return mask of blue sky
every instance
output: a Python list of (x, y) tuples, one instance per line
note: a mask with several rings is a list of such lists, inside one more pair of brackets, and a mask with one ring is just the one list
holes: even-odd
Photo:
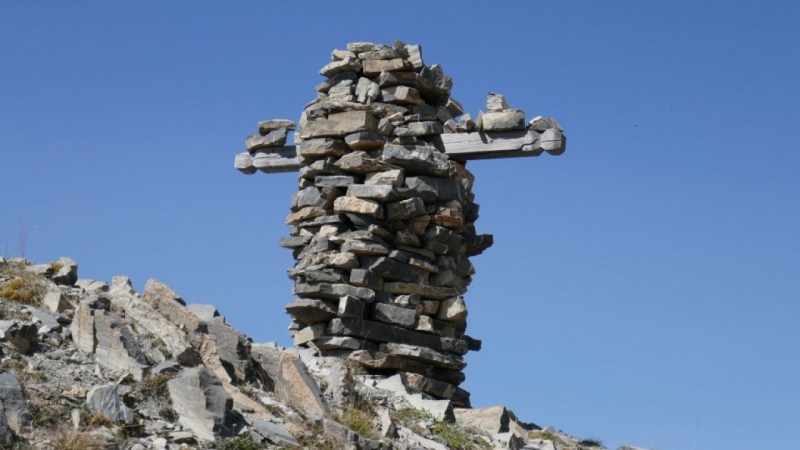
[(257, 340), (289, 344), (283, 305), (291, 299), (291, 284), (285, 274), (294, 261), (276, 242), (289, 231), (283, 223), (296, 182), (294, 174), (243, 176), (232, 168), (233, 158), (261, 119), (297, 117), (314, 92), (331, 50), (352, 41), (420, 43), (426, 64), (439, 63), (454, 80), (453, 94), (473, 116), (483, 107), (487, 91), (499, 92), (528, 114), (558, 117), (570, 140), (564, 156), (470, 162), (481, 212), (477, 231), (495, 234), (495, 246), (472, 260), (478, 270), (466, 298), (470, 309), (469, 334), (484, 340), (484, 350), (468, 355), (467, 382), (475, 406), (507, 405), (524, 420), (603, 440), (610, 448), (625, 443), (664, 450), (783, 448), (795, 441), (800, 395), (800, 305), (800, 156), (796, 136), (800, 90), (800, 8), (792, 2), (532, 1), (485, 4), (417, 2), (343, 2), (339, 4), (274, 2), (28, 2), (0, 4), (0, 255), (19, 255), (19, 228), (29, 229), (24, 254), (41, 263), (67, 254), (79, 262), (81, 277), (109, 280), (116, 274), (130, 275), (140, 290), (149, 277), (164, 281), (192, 303), (214, 303), (231, 322)]

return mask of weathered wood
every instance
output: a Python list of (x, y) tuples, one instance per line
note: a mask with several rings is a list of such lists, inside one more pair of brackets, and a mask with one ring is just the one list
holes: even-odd
[[(566, 147), (566, 137), (558, 129), (550, 129), (540, 132), (531, 129), (514, 131), (458, 133), (442, 133), (433, 144), (443, 150), (452, 160), (461, 161), (485, 159), (538, 156), (545, 152), (554, 155), (561, 155)], [(275, 148), (262, 149), (253, 154), (250, 162), (245, 153), (237, 155), (235, 161), (235, 168), (246, 174), (251, 174), (258, 170), (269, 173), (292, 172), (299, 170), (301, 166), (295, 145)]]

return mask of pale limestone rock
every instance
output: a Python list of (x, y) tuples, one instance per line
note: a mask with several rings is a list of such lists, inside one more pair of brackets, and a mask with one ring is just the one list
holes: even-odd
[(518, 109), (510, 109), (505, 111), (495, 112), (483, 112), (479, 113), (477, 124), (478, 128), (483, 131), (498, 131), (521, 130), (525, 130), (525, 116), (523, 111)]
[(509, 105), (506, 101), (505, 96), (492, 92), (490, 92), (487, 97), (486, 106), (489, 112), (500, 112), (509, 109)]
[(452, 421), (454, 418), (452, 406), (450, 400), (432, 400), (426, 399), (420, 394), (409, 394), (399, 374), (384, 379), (373, 382), (373, 387), (391, 392), (409, 404), (414, 408), (428, 412), (436, 420), (447, 420)]
[(279, 363), (279, 381), (276, 385), (276, 393), (290, 405), (306, 413), (324, 417), (329, 414), (330, 408), (316, 383), (309, 373), (304, 363), (296, 357), (284, 353), (281, 357)]
[(85, 353), (91, 354), (94, 353), (95, 340), (94, 337), (94, 312), (92, 308), (93, 299), (83, 299), (78, 304), (78, 308), (72, 318), (72, 323), (68, 329), (72, 335), (72, 341), (77, 349)]
[(456, 296), (443, 300), (438, 308), (437, 317), (438, 319), (452, 322), (465, 322), (467, 317), (468, 311), (462, 296)]
[(233, 401), (226, 391), (217, 377), (204, 366), (184, 370), (180, 375), (167, 383), (173, 409), (179, 414), (179, 421), (181, 425), (190, 430), (202, 441), (213, 441), (219, 436), (223, 437), (232, 435), (232, 415)]
[(75, 261), (67, 257), (62, 257), (52, 264), (57, 264), (59, 267), (51, 277), (54, 282), (58, 284), (69, 285), (74, 285), (78, 278), (78, 267)]
[(146, 283), (142, 299), (142, 301), (152, 307), (161, 314), (169, 321), (190, 332), (206, 332), (206, 325), (196, 316), (187, 310), (185, 301), (169, 287), (155, 279), (151, 279)]
[(476, 408), (472, 409), (466, 408), (455, 408), (454, 411), (456, 422), (463, 427), (473, 427), (484, 431), (493, 436), (499, 433), (504, 433), (509, 431), (509, 424), (510, 420), (508, 410), (503, 406), (493, 406), (495, 407)]
[(375, 201), (362, 199), (354, 197), (345, 197), (347, 196), (337, 198), (334, 203), (334, 211), (338, 214), (349, 212), (361, 214), (377, 218), (383, 218), (383, 208), (381, 204)]
[[(185, 332), (180, 329), (180, 324), (174, 323), (168, 320), (150, 303), (144, 301), (134, 290), (130, 278), (123, 276), (115, 276), (112, 280), (112, 285), (108, 295), (111, 303), (112, 310), (121, 312), (139, 328), (144, 330), (163, 342), (169, 352), (176, 358), (180, 359), (180, 355), (192, 353), (193, 349), (189, 338)], [(153, 296), (151, 291), (150, 302), (157, 300)], [(194, 314), (187, 310), (187, 314), (191, 314), (199, 321)]]
[(364, 185), (386, 185), (394, 187), (402, 187), (405, 179), (403, 169), (391, 169), (378, 172), (373, 172), (366, 174)]

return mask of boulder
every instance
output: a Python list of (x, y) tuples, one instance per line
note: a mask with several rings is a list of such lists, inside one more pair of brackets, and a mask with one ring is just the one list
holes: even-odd
[(95, 349), (94, 354), (96, 362), (103, 367), (111, 370), (130, 373), (136, 381), (143, 380), (144, 372), (148, 365), (136, 336), (132, 331), (129, 324), (114, 314), (101, 310), (96, 310), (94, 316)]
[(106, 385), (93, 387), (88, 393), (86, 399), (87, 407), (92, 413), (101, 415), (114, 422), (122, 422), (129, 424), (133, 422), (133, 411), (123, 403), (119, 396), (117, 384), (112, 383)]
[(251, 433), (257, 435), (260, 439), (258, 440), (266, 440), (273, 444), (283, 447), (299, 447), (299, 443), (283, 425), (265, 420), (257, 420), (253, 423)]
[(38, 344), (38, 326), (32, 323), (26, 323), (15, 320), (0, 320), (0, 341), (3, 341), (6, 345), (23, 354), (31, 354), (36, 348)]
[(217, 351), (217, 356), (222, 363), (231, 378), (242, 382), (248, 379), (252, 376), (252, 367), (250, 361), (250, 339), (226, 323), (224, 317), (214, 317), (208, 324), (208, 335), (215, 342)]
[[(26, 434), (32, 431), (32, 416), (28, 409), (26, 400), (21, 385), (13, 373), (4, 371), (0, 371), (0, 411), (3, 417), (0, 421), (4, 422), (5, 427), (0, 424), (0, 437), (3, 436), (2, 430), (6, 427), (10, 428), (16, 435)], [(2, 438), (7, 439), (7, 435)]]
[(156, 279), (151, 279), (146, 283), (142, 299), (143, 302), (148, 304), (161, 314), (169, 321), (190, 332), (206, 332), (206, 326), (198, 317), (187, 309), (185, 301), (170, 288)]
[(476, 408), (472, 409), (464, 408), (455, 408), (454, 412), (456, 423), (463, 427), (470, 427), (482, 430), (494, 436), (500, 433), (504, 433), (509, 431), (509, 424), (510, 420), (508, 410), (503, 406), (492, 406), (494, 407)]
[(60, 313), (64, 312), (71, 306), (66, 300), (60, 290), (49, 290), (45, 295), (41, 303), (49, 310), (53, 312)]
[[(180, 325), (170, 321), (157, 309), (151, 303), (147, 303), (134, 291), (130, 278), (122, 276), (115, 276), (112, 281), (111, 289), (108, 294), (112, 310), (122, 314), (138, 328), (147, 332), (162, 342), (169, 353), (183, 365), (194, 366), (200, 363), (199, 356), (190, 341), (191, 336), (181, 330)], [(198, 320), (197, 314), (187, 311)], [(154, 300), (151, 292), (150, 301)]]
[(172, 406), (179, 416), (179, 424), (190, 430), (202, 441), (213, 441), (218, 437), (233, 436), (233, 400), (223, 387), (221, 382), (206, 367), (195, 367), (184, 371), (178, 376), (167, 383)]
[(65, 257), (62, 257), (51, 265), (56, 269), (51, 277), (51, 278), (55, 283), (65, 285), (74, 285), (78, 279), (78, 267), (76, 262), (69, 258)]
[(215, 306), (210, 304), (187, 304), (187, 309), (201, 320), (205, 322), (209, 322), (215, 318), (220, 316), (219, 312)]
[(443, 420), (450, 421), (454, 420), (453, 409), (450, 400), (432, 400), (423, 398), (422, 394), (410, 394), (403, 383), (400, 375), (398, 374), (381, 380), (377, 380), (372, 383), (374, 387), (393, 393), (401, 399), (411, 405), (411, 407), (428, 412), (436, 420)]
[(276, 384), (276, 394), (290, 405), (307, 414), (313, 414), (319, 416), (325, 416), (329, 414), (330, 408), (324, 396), (303, 362), (295, 356), (284, 353), (281, 357), (279, 363), (279, 377)]
[(31, 320), (39, 325), (38, 334), (41, 335), (48, 333), (51, 331), (60, 331), (63, 325), (71, 323), (70, 319), (59, 314), (55, 314), (29, 306), (24, 308), (25, 312), (31, 316)]

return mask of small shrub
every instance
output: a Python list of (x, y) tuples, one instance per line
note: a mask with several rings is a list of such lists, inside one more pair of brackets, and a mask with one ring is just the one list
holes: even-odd
[(215, 444), (217, 450), (260, 450), (266, 448), (265, 445), (255, 441), (249, 433), (248, 434), (244, 434), (231, 438), (217, 440)]
[(41, 383), (47, 381), (48, 378), (44, 372), (36, 370), (31, 370), (29, 371), (23, 371), (22, 373), (23, 379), (27, 382), (34, 383), (32, 382), (37, 382)]
[(578, 445), (582, 447), (603, 447), (603, 443), (602, 440), (596, 439), (584, 439), (579, 442)]
[(130, 425), (126, 424), (122, 424), (117, 426), (116, 431), (117, 438), (126, 441), (133, 437), (137, 437), (141, 436), (145, 434), (145, 425), (141, 423), (135, 423)]
[(280, 407), (276, 405), (272, 404), (268, 404), (263, 407), (271, 414), (276, 417), (284, 417), (285, 415), (285, 411)]
[(170, 422), (174, 422), (178, 420), (179, 416), (175, 410), (168, 406), (164, 406), (159, 409), (158, 414), (160, 417)]
[(372, 421), (376, 414), (374, 410), (372, 399), (357, 390), (353, 390), (341, 416), (338, 421), (343, 425), (361, 436), (377, 439), (377, 434), (373, 429), (373, 425)]
[(559, 442), (559, 437), (554, 434), (550, 432), (546, 431), (529, 431), (529, 438), (536, 439), (544, 440), (548, 440), (554, 442)]
[(339, 421), (343, 425), (361, 436), (369, 438), (377, 438), (374, 429), (373, 431), (372, 416), (368, 412), (360, 409), (350, 408), (346, 408)]
[(174, 378), (174, 374), (157, 374), (145, 377), (139, 384), (139, 390), (144, 397), (161, 399), (163, 398), (167, 398), (169, 394), (167, 382)]
[(324, 434), (324, 431), (319, 427), (313, 426), (309, 428), (308, 433), (298, 437), (298, 442), (301, 449), (316, 450), (337, 450), (342, 447), (340, 444)]
[(63, 424), (63, 417), (68, 414), (68, 410), (65, 406), (43, 401), (29, 401), (29, 408), (32, 418), (33, 424), (37, 427), (52, 429), (59, 425)]
[(106, 427), (107, 428), (113, 428), (115, 424), (112, 420), (101, 414), (96, 414), (86, 411), (84, 415), (87, 427), (92, 428)]

